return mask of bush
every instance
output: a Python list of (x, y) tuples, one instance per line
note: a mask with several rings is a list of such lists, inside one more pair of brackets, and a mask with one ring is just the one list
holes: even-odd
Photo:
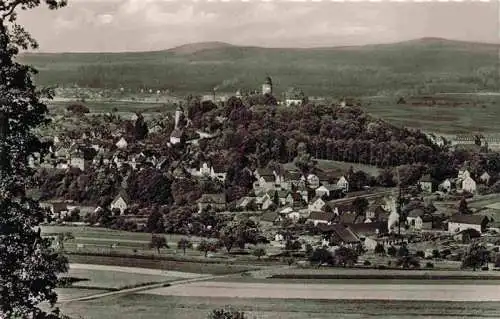
[(416, 252), (415, 256), (418, 257), (423, 258), (425, 257), (425, 253), (422, 251), (420, 250)]
[(390, 246), (387, 250), (387, 254), (390, 256), (394, 257), (396, 255), (397, 251), (395, 247), (394, 246)]
[(385, 255), (385, 248), (383, 244), (379, 243), (377, 243), (376, 247), (375, 245), (374, 253), (376, 254)]
[(372, 263), (368, 260), (365, 260), (363, 264), (366, 266), (370, 266), (371, 264)]
[(436, 259), (441, 258), (441, 255), (438, 249), (434, 249), (432, 252), (432, 257)]
[(431, 262), (427, 262), (425, 266), (425, 268), (429, 269), (433, 269), (434, 268), (434, 264)]

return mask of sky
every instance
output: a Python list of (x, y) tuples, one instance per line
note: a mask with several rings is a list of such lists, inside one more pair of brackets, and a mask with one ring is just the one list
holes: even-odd
[(479, 42), (500, 43), (500, 1), (480, 2), (393, 2), (337, 2), (312, 0), (306, 1), (277, 0), (271, 1), (256, 0), (245, 2), (240, 0), (70, 0), (68, 6), (56, 11), (51, 11), (45, 8), (19, 12), (20, 20), (38, 41), (42, 52), (106, 52), (162, 50), (189, 43), (219, 41), (237, 45), (272, 47), (323, 47), (397, 42), (425, 37), (434, 37)]

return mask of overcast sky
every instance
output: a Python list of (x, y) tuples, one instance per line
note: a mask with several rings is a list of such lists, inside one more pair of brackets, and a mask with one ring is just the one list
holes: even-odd
[(351, 45), (394, 42), (424, 37), (436, 37), (481, 42), (499, 42), (499, 1), (483, 2), (462, 2), (446, 3), (438, 2), (402, 3), (382, 1), (374, 3), (332, 2), (325, 0), (321, 2), (295, 2), (279, 0), (264, 2), (257, 0), (246, 2), (235, 0), (228, 2), (201, 0), (70, 0), (67, 7), (57, 11), (51, 11), (45, 8), (20, 13), (21, 21), (40, 43), (40, 52), (138, 51), (161, 50), (192, 42), (221, 41), (239, 45), (252, 45), (270, 47), (307, 47)]

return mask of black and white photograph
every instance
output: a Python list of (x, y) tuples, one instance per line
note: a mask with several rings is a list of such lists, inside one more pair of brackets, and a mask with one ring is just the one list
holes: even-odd
[(500, 1), (365, 0), (0, 0), (0, 319), (343, 319), (366, 318), (413, 319), (500, 318)]

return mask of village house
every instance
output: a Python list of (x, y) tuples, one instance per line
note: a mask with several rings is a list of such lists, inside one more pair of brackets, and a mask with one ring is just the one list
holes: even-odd
[(266, 191), (273, 190), (276, 188), (276, 176), (274, 172), (270, 170), (266, 169), (259, 169), (255, 170), (254, 175), (257, 180), (253, 183), (253, 187), (255, 191), (262, 190)]
[(419, 181), (419, 183), (418, 183), (423, 193), (432, 193), (433, 189), (433, 182), (431, 177), (428, 173), (427, 175), (424, 175)]
[(369, 206), (365, 213), (365, 222), (370, 222), (383, 221), (387, 222), (389, 214), (390, 213), (383, 209), (382, 203), (376, 202)]
[(329, 224), (330, 223), (334, 220), (336, 216), (334, 213), (321, 211), (312, 211), (306, 221), (306, 222), (311, 223), (313, 223), (315, 227), (316, 226), (321, 223), (325, 224)]
[(120, 212), (120, 214), (124, 214), (125, 210), (131, 205), (131, 201), (129, 197), (126, 193), (126, 192), (122, 190), (119, 193), (112, 202), (111, 201), (110, 208), (111, 210), (118, 209)]
[(319, 187), (320, 185), (320, 180), (318, 176), (314, 174), (309, 174), (306, 179), (307, 180), (307, 184), (311, 189), (315, 189)]
[(128, 145), (128, 142), (124, 139), (126, 138), (121, 137), (116, 143), (115, 146), (119, 149), (126, 149)]
[(67, 202), (59, 200), (53, 200), (55, 201), (41, 202), (40, 203), (40, 207), (47, 209), (50, 211), (52, 218), (58, 218), (64, 212), (68, 210)]
[(422, 217), (424, 214), (424, 210), (419, 208), (415, 208), (417, 209), (413, 209), (408, 213), (407, 218), (407, 224), (409, 225), (410, 229), (415, 231), (419, 231), (423, 229), (423, 221)]
[(445, 179), (438, 187), (439, 190), (443, 192), (448, 193), (450, 192), (452, 187), (452, 183), (451, 183), (450, 179)]
[(217, 211), (221, 211), (226, 209), (226, 203), (227, 205), (225, 194), (221, 193), (219, 194), (203, 194), (200, 199), (199, 198), (197, 202), (198, 204), (199, 213), (200, 212), (209, 207)]
[(282, 218), (277, 212), (273, 211), (271, 212), (266, 212), (262, 214), (259, 220), (259, 221), (263, 226), (267, 226), (268, 227), (273, 226), (282, 221)]
[(461, 186), (462, 191), (465, 191), (471, 193), (475, 193), (477, 188), (476, 182), (469, 176), (468, 176), (463, 179)]
[(342, 176), (336, 181), (336, 185), (342, 189), (346, 194), (349, 190), (349, 183), (346, 177)]
[(491, 177), (487, 172), (484, 172), (479, 178), (480, 181), (484, 184), (488, 185)]
[(308, 205), (308, 209), (310, 212), (321, 211), (322, 211), (326, 204), (326, 203), (323, 199), (319, 197), (315, 197), (310, 201)]
[(450, 217), (448, 224), (448, 231), (453, 234), (461, 231), (467, 229), (473, 229), (481, 233), (485, 231), (489, 221), (488, 217), (481, 215), (456, 214), (455, 214)]
[(183, 131), (179, 129), (175, 129), (171, 132), (170, 137), (170, 142), (173, 146), (174, 145), (181, 143), (183, 141), (184, 135)]
[(210, 165), (206, 162), (204, 162), (199, 169), (192, 169), (190, 172), (192, 176), (201, 177), (209, 177), (213, 179), (216, 179), (224, 183), (226, 179), (226, 175), (228, 175), (220, 168), (215, 168), (211, 163)]
[(238, 200), (236, 204), (236, 207), (243, 210), (252, 210), (253, 207), (256, 206), (255, 199), (254, 197), (245, 196)]
[(361, 242), (360, 238), (352, 231), (350, 227), (342, 224), (319, 224), (318, 228), (323, 235), (327, 240), (331, 246), (355, 247), (362, 243)]

